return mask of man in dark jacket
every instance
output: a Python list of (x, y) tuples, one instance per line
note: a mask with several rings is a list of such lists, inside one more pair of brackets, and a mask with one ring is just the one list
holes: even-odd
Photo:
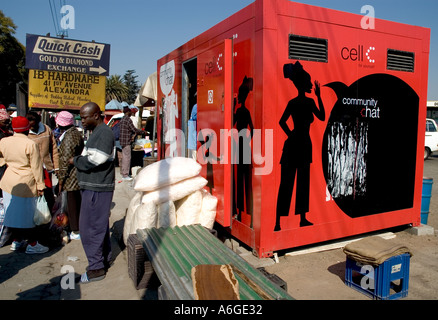
[(134, 136), (138, 134), (144, 135), (145, 132), (136, 128), (133, 123), (130, 117), (131, 117), (132, 113), (129, 107), (124, 107), (123, 112), (124, 110), (124, 116), (120, 122), (120, 142), (122, 149), (122, 162), (121, 167), (122, 179), (128, 181), (133, 179), (129, 174), (131, 163), (131, 143)]
[(88, 260), (88, 269), (81, 277), (80, 282), (83, 283), (100, 280), (104, 278), (111, 259), (111, 249), (109, 227), (109, 218), (111, 205), (115, 186), (115, 175), (114, 160), (116, 151), (114, 137), (112, 130), (104, 124), (99, 106), (96, 103), (90, 102), (82, 106), (80, 110), (81, 121), (84, 129), (92, 131), (81, 155), (70, 159), (69, 162), (73, 164), (77, 169), (77, 175), (82, 197), (79, 226), (81, 233), (81, 241)]

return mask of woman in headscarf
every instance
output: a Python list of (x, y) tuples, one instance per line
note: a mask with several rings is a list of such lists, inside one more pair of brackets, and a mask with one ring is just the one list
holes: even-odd
[(56, 123), (60, 129), (61, 135), (59, 139), (60, 143), (59, 148), (59, 171), (58, 175), (59, 187), (59, 194), (63, 191), (67, 191), (67, 212), (69, 223), (70, 234), (69, 237), (73, 240), (80, 240), (79, 229), (79, 218), (81, 202), (81, 196), (77, 176), (77, 170), (75, 166), (68, 163), (69, 159), (81, 154), (84, 146), (84, 142), (81, 134), (74, 125), (74, 116), (70, 112), (62, 111), (57, 116), (55, 120)]
[(12, 230), (13, 241), (10, 249), (14, 251), (24, 247), (27, 239), (26, 253), (31, 254), (48, 252), (49, 248), (38, 243), (38, 232), (33, 219), (36, 207), (36, 198), (43, 195), (45, 184), (43, 179), (42, 162), (37, 144), (28, 138), (30, 126), (28, 119), (19, 116), (12, 119), (13, 136), (7, 137), (0, 140), (0, 156), (6, 164), (7, 168), (0, 183), (0, 187), (3, 192), (3, 197), (5, 212), (5, 216), (4, 225)]
[(9, 112), (7, 110), (4, 105), (0, 104), (0, 140), (5, 137), (10, 136), (14, 133), (12, 131), (11, 133), (11, 128), (10, 126), (11, 124)]

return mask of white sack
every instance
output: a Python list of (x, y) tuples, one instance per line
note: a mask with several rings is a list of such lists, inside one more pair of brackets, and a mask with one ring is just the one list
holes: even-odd
[(134, 218), (133, 223), (131, 227), (131, 233), (136, 233), (138, 229), (155, 228), (157, 224), (157, 206), (152, 203), (142, 203), (137, 209), (134, 214)]
[(161, 228), (175, 227), (176, 223), (176, 212), (174, 203), (172, 201), (168, 201), (157, 206), (158, 219), (157, 222), (157, 228)]
[(191, 158), (179, 157), (174, 157), (172, 158), (167, 158), (149, 165), (140, 171), (135, 178), (134, 183), (134, 190), (139, 191), (153, 191), (168, 185), (171, 185), (186, 179), (199, 175), (201, 169), (201, 165)]
[(129, 206), (128, 206), (126, 215), (124, 223), (123, 238), (125, 245), (127, 245), (128, 238), (131, 231), (131, 227), (134, 219), (134, 214), (136, 210), (141, 204), (141, 198), (144, 194), (141, 192), (137, 192), (131, 200)]
[(199, 216), (201, 211), (202, 201), (202, 194), (200, 190), (197, 190), (189, 195), (175, 202), (177, 223), (178, 226), (190, 225), (199, 223)]
[(163, 187), (154, 191), (145, 192), (142, 198), (142, 203), (149, 203), (149, 202), (157, 204), (163, 203), (169, 201), (175, 201), (179, 200), (192, 193), (202, 188), (206, 185), (208, 181), (204, 178), (200, 176), (196, 176), (176, 183), (168, 186)]
[(202, 197), (202, 205), (200, 214), (199, 219), (199, 223), (203, 226), (209, 229), (213, 229), (214, 224), (216, 215), (218, 199), (214, 196), (204, 189), (201, 189)]

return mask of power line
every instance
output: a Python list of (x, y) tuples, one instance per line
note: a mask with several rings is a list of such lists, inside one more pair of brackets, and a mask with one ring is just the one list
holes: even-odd
[(52, 0), (49, 0), (49, 5), (51, 13), (52, 19), (54, 26), (55, 30), (55, 34), (58, 35), (58, 32), (56, 19), (54, 11), (57, 9), (55, 8), (54, 7), (54, 3), (52, 3)]
[(61, 18), (60, 11), (62, 7), (66, 4), (65, 0), (59, 0), (59, 8), (57, 9), (56, 3), (55, 1), (57, 0), (49, 0), (49, 5), (54, 26), (56, 36), (61, 37), (68, 37), (68, 30), (66, 29), (59, 28), (58, 22), (59, 23)]
[[(61, 33), (63, 37), (68, 37), (68, 29), (62, 29)], [(60, 0), (60, 8), (61, 8), (66, 5), (66, 0)]]

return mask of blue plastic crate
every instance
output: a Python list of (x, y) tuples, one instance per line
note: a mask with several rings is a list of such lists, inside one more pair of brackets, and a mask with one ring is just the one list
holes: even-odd
[(391, 257), (378, 266), (367, 265), (353, 260), (347, 257), (346, 263), (345, 284), (374, 299), (387, 300), (393, 300), (402, 298), (408, 296), (410, 258), (410, 254), (406, 253), (401, 255)]

